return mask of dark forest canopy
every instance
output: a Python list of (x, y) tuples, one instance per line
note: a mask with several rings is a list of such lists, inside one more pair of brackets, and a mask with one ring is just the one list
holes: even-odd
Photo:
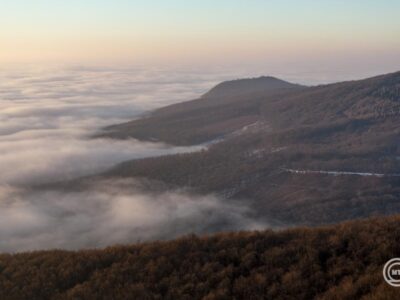
[(59, 251), (45, 251), (10, 255), (6, 254), (0, 255), (0, 299), (187, 299), (353, 299), (399, 299), (400, 290), (389, 286), (382, 278), (382, 268), (386, 261), (400, 255), (400, 216), (350, 222), (328, 227), (310, 229), (302, 228), (280, 231), (247, 232), (227, 233), (206, 237), (190, 236), (167, 242), (156, 242), (125, 246), (117, 246), (99, 250), (88, 250), (75, 252)]

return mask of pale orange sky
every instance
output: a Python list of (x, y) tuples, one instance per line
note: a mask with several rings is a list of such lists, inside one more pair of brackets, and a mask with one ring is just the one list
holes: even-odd
[(98, 0), (77, 1), (39, 0), (35, 1), (21, 0), (5, 0), (0, 13), (0, 63), (98, 63), (184, 65), (203, 65), (264, 64), (278, 67), (290, 65), (314, 68), (321, 65), (344, 66), (354, 63), (355, 67), (370, 63), (386, 69), (400, 69), (400, 22), (397, 14), (400, 9), (399, 1), (362, 1), (326, 0), (316, 1), (308, 0), (292, 1), (288, 0), (218, 1), (207, 0), (197, 4), (179, 0), (146, 2), (121, 0), (112, 1)]

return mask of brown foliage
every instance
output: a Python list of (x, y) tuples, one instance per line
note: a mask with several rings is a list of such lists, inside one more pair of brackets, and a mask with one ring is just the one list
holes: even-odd
[(345, 223), (330, 227), (310, 229), (304, 228), (281, 231), (227, 233), (208, 237), (191, 236), (168, 242), (157, 242), (126, 246), (113, 247), (102, 250), (89, 250), (74, 252), (58, 251), (36, 252), (11, 255), (0, 255), (0, 299), (184, 299), (374, 299), (394, 299), (400, 297), (400, 290), (391, 287), (382, 279), (382, 267), (388, 259), (399, 256), (400, 216)]

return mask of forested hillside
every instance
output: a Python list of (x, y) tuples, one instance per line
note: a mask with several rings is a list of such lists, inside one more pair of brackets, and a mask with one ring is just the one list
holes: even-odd
[[(204, 141), (219, 137), (224, 139), (201, 152), (168, 156), (126, 162), (101, 175), (107, 178), (147, 178), (163, 182), (173, 187), (190, 187), (196, 193), (215, 193), (227, 199), (234, 199), (250, 204), (262, 219), (268, 220), (273, 219), (288, 225), (317, 225), (377, 215), (386, 215), (400, 212), (400, 72), (367, 79), (306, 88), (294, 85), (290, 88), (262, 90), (260, 95), (259, 81), (255, 81), (257, 97), (250, 93), (235, 95), (232, 86), (236, 83), (242, 86), (244, 82), (230, 82), (223, 96), (206, 96), (201, 99), (167, 107), (156, 111), (149, 117), (114, 127), (110, 132), (111, 136), (118, 137), (119, 133), (147, 139), (152, 138), (179, 144)], [(224, 89), (223, 83), (217, 90)]]
[(126, 138), (130, 137), (151, 140), (157, 140), (178, 145), (185, 145), (206, 142), (212, 139), (221, 138), (245, 126), (258, 124), (259, 129), (266, 131), (304, 127), (310, 127), (362, 120), (374, 120), (399, 116), (400, 110), (400, 72), (357, 81), (352, 81), (312, 87), (304, 87), (286, 82), (270, 77), (264, 77), (257, 79), (240, 80), (222, 83), (199, 99), (169, 106), (157, 110), (147, 117), (123, 124), (108, 127), (101, 135), (116, 138)]
[(199, 99), (176, 104), (156, 110), (146, 117), (126, 123), (107, 127), (99, 136), (115, 138), (135, 138), (154, 141), (160, 141), (178, 145), (189, 145), (202, 143), (225, 136), (248, 125), (259, 122), (262, 104), (271, 99), (281, 98), (296, 91), (304, 89), (302, 86), (293, 84), (271, 77), (262, 77), (256, 79), (238, 80), (222, 83), (211, 90)]
[(382, 269), (386, 261), (400, 255), (400, 217), (372, 219), (313, 229), (301, 228), (276, 232), (271, 231), (227, 233), (206, 237), (189, 236), (173, 241), (111, 247), (103, 250), (88, 250), (75, 252), (59, 251), (34, 252), (10, 255), (0, 254), (0, 299), (8, 300), (29, 299), (206, 299), (339, 299), (399, 299), (400, 289), (389, 286), (382, 278)]

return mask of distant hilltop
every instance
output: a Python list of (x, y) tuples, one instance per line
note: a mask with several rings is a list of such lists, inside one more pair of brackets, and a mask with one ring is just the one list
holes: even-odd
[(271, 90), (275, 90), (301, 87), (300, 85), (291, 83), (274, 77), (268, 76), (260, 76), (262, 77), (255, 78), (239, 79), (230, 81), (226, 81), (219, 84), (203, 95), (203, 98), (214, 98), (232, 96), (236, 96), (241, 94), (254, 93), (267, 92)]

